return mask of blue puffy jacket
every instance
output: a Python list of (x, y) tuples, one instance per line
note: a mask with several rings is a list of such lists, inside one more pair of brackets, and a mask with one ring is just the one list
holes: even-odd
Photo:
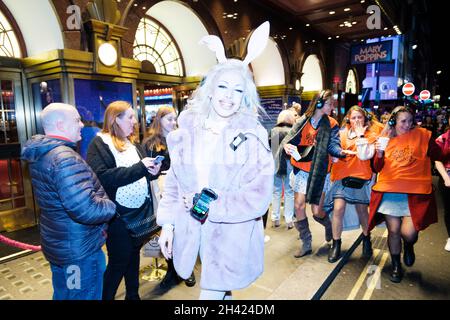
[(26, 143), (22, 151), (22, 159), (29, 162), (32, 181), (36, 198), (41, 210), (40, 223), (41, 241), (43, 253), (49, 262), (58, 265), (66, 265), (89, 256), (103, 246), (105, 242), (107, 222), (115, 215), (115, 205), (107, 196), (96, 175), (78, 153), (73, 150), (75, 144), (67, 141), (40, 135), (36, 135)]

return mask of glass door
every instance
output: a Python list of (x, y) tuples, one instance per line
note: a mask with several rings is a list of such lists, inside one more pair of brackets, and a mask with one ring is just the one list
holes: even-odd
[(37, 221), (33, 200), (31, 185), (24, 163), (20, 160), (21, 144), (25, 142), (27, 138), (27, 133), (21, 83), (21, 74), (10, 72), (0, 72), (0, 231), (12, 231), (36, 225)]

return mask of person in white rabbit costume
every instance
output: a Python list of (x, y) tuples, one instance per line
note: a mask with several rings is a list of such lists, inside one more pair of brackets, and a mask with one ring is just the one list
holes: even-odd
[[(193, 95), (188, 110), (182, 112), (178, 118), (179, 128), (168, 135), (167, 140), (171, 161), (171, 167), (166, 178), (164, 190), (157, 212), (157, 224), (163, 227), (159, 241), (163, 255), (168, 259), (172, 258), (177, 272), (184, 279), (190, 277), (199, 254), (201, 261), (200, 299), (214, 300), (231, 299), (231, 291), (247, 287), (262, 274), (264, 266), (264, 234), (262, 218), (270, 204), (273, 188), (274, 165), (267, 132), (258, 121), (258, 114), (262, 111), (253, 77), (248, 64), (264, 51), (269, 35), (269, 23), (265, 22), (254, 31), (250, 39), (245, 60), (226, 59), (223, 44), (217, 36), (204, 36), (200, 42), (216, 53), (219, 64), (212, 68)], [(204, 212), (203, 220), (193, 214), (193, 206), (205, 186), (218, 197), (208, 204), (202, 201)]]

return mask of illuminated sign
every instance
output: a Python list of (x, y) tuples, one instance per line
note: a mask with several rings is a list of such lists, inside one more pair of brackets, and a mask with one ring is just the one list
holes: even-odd
[(360, 45), (353, 46), (351, 49), (351, 64), (364, 64), (380, 62), (388, 62), (392, 61), (392, 41), (384, 41), (375, 43)]

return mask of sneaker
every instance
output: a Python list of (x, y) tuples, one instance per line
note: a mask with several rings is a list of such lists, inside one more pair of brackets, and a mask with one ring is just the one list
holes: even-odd
[(272, 221), (272, 227), (275, 228), (279, 227), (280, 225), (280, 221), (278, 220), (274, 220), (276, 221)]
[(264, 243), (266, 243), (270, 241), (270, 237), (271, 236), (265, 235), (264, 239)]
[(450, 252), (450, 238), (448, 238), (445, 246), (445, 250)]
[(289, 230), (294, 228), (294, 223), (293, 222), (289, 222), (287, 225), (287, 229)]

